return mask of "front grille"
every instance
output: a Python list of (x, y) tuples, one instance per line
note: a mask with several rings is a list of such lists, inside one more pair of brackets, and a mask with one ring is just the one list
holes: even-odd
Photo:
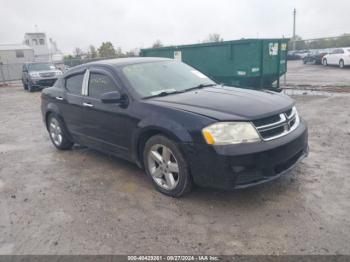
[(40, 77), (54, 77), (55, 76), (55, 72), (50, 72), (46, 73), (39, 73)]
[(41, 80), (37, 81), (37, 85), (44, 86), (53, 86), (54, 82), (55, 84), (56, 79), (48, 79), (46, 80)]
[(289, 133), (295, 129), (299, 124), (299, 117), (295, 107), (294, 107), (280, 114), (271, 116), (266, 118), (260, 119), (253, 121), (253, 123), (260, 134), (263, 140), (268, 141), (285, 135)]

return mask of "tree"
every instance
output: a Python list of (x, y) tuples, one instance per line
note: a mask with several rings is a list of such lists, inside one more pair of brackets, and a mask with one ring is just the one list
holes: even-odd
[(159, 39), (157, 40), (153, 43), (152, 48), (158, 48), (163, 47), (163, 44), (162, 43)]
[(74, 58), (70, 53), (69, 55), (65, 55), (64, 58), (64, 60), (70, 60)]
[(215, 33), (211, 34), (209, 34), (208, 38), (202, 42), (206, 43), (217, 42), (221, 42), (225, 40), (219, 35), (221, 34)]
[(116, 56), (116, 52), (114, 48), (112, 43), (110, 42), (103, 42), (98, 51), (100, 57), (114, 57)]
[(89, 58), (96, 58), (98, 54), (96, 48), (92, 45), (90, 45), (89, 48), (88, 54)]
[(116, 51), (116, 56), (119, 57), (123, 57), (124, 55), (122, 51), (121, 47), (118, 47)]
[(81, 50), (79, 47), (76, 47), (73, 52), (76, 59), (77, 58), (81, 58), (81, 57), (83, 54), (82, 48)]

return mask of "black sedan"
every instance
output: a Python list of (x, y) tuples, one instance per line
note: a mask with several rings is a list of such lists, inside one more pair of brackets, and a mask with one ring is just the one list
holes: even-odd
[(322, 58), (329, 53), (325, 50), (311, 50), (303, 59), (303, 63), (305, 64), (309, 63), (318, 64), (322, 64)]
[(218, 85), (202, 73), (183, 63), (168, 59), (158, 58), (125, 58), (94, 62), (74, 67), (63, 75), (53, 87), (45, 89), (42, 94), (42, 112), (44, 121), (54, 146), (59, 149), (69, 149), (76, 143), (83, 145), (132, 161), (145, 170), (155, 186), (160, 192), (174, 197), (178, 197), (189, 191), (194, 183), (200, 186), (227, 189), (243, 188), (269, 181), (289, 172), (308, 152), (307, 126), (299, 116), (292, 99), (285, 95), (268, 91), (255, 91)]

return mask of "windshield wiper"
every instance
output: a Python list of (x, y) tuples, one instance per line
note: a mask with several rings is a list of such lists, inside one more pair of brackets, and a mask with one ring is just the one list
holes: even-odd
[(197, 89), (200, 89), (206, 87), (217, 86), (217, 84), (211, 84), (207, 83), (209, 84), (200, 84), (194, 87), (186, 89), (179, 91), (163, 91), (155, 95), (147, 96), (142, 99), (145, 99), (157, 97), (161, 97), (169, 95), (182, 93)]
[(198, 85), (184, 90), (183, 92), (191, 91), (196, 89), (200, 89), (206, 87), (216, 86), (218, 84), (200, 84)]
[(165, 91), (163, 91), (159, 93), (158, 94), (144, 97), (143, 99), (146, 99), (156, 97), (161, 97), (173, 94), (183, 93), (183, 91), (173, 91), (169, 92)]

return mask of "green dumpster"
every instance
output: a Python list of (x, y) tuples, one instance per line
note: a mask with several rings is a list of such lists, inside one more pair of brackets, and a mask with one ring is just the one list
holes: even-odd
[(211, 77), (215, 80), (226, 85), (258, 89), (264, 88), (273, 89), (278, 89), (280, 76), (286, 73), (287, 67), (286, 60), (288, 39), (245, 39), (241, 40), (217, 42), (213, 43), (206, 43), (189, 45), (173, 46), (157, 48), (141, 49), (140, 55), (147, 57), (162, 57), (171, 58), (182, 61), (188, 64)]

